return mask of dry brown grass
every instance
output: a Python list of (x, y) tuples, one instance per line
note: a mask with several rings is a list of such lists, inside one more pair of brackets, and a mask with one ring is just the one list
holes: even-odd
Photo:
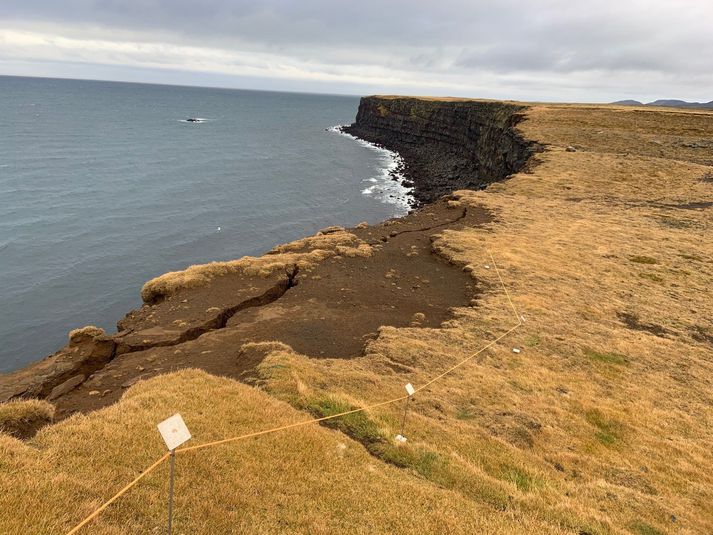
[[(334, 429), (315, 427), (179, 456), (177, 531), (185, 533), (273, 532), (326, 533), (394, 533), (415, 530), (426, 533), (713, 533), (713, 329), (711, 209), (690, 204), (713, 202), (712, 153), (683, 144), (692, 139), (713, 139), (713, 113), (597, 107), (545, 105), (532, 108), (521, 127), (525, 135), (547, 146), (532, 174), (521, 174), (481, 192), (460, 192), (459, 203), (484, 206), (497, 215), (489, 227), (442, 231), (433, 249), (470, 271), (485, 292), (477, 308), (460, 308), (441, 329), (383, 327), (364, 357), (350, 360), (305, 358), (282, 344), (248, 344), (243, 351), (264, 354), (253, 388), (193, 371), (164, 376), (132, 387), (120, 404), (87, 416), (77, 416), (44, 430), (28, 444), (4, 436), (0, 440), (0, 533), (44, 533), (64, 530), (163, 453), (154, 423), (180, 410), (199, 443), (400, 396), (406, 381), (418, 386), (466, 357), (509, 328), (515, 321), (487, 251), (492, 252), (525, 322), (515, 334), (415, 397), (406, 426), (407, 445), (397, 446), (391, 438), (399, 431), (401, 406), (388, 406), (333, 423)], [(103, 514), (89, 533), (143, 533), (162, 529), (166, 472), (158, 471)], [(342, 254), (336, 247), (360, 248), (354, 241), (320, 245), (329, 234), (284, 247), (261, 259), (246, 261), (253, 270), (280, 269), (300, 257)], [(166, 283), (168, 288), (212, 275), (212, 267)]]
[[(514, 532), (521, 529), (541, 532), (550, 526), (535, 520), (500, 513), (474, 503), (452, 490), (425, 485), (421, 477), (377, 461), (359, 444), (339, 433), (313, 425), (255, 440), (184, 454), (177, 457), (176, 506), (176, 533), (403, 533), (415, 526), (427, 532)], [(44, 430), (29, 443), (0, 436), (0, 532), (29, 534), (62, 533), (164, 452), (154, 424), (178, 410), (195, 436), (195, 443), (305, 419), (307, 415), (251, 387), (196, 371), (185, 371), (140, 383), (130, 389), (119, 404), (88, 416), (77, 416)], [(165, 501), (167, 486), (167, 466), (163, 466), (98, 518), (85, 532), (107, 534), (160, 532), (165, 525)]]
[(105, 335), (105, 330), (92, 325), (89, 325), (84, 327), (75, 329), (69, 332), (68, 337), (70, 342), (79, 340), (85, 338), (94, 338), (100, 336)]
[[(367, 355), (358, 361), (307, 361), (281, 348), (266, 349), (268, 356), (261, 368), (263, 388), (301, 408), (327, 397), (354, 406), (400, 393), (404, 383), (421, 384), (514, 324), (487, 251), (493, 252), (527, 322), (513, 338), (417, 398), (408, 426), (409, 446), (437, 460), (425, 477), (434, 484), (450, 488), (476, 502), (500, 507), (572, 530), (590, 533), (703, 533), (713, 531), (713, 399), (711, 388), (713, 377), (713, 244), (710, 240), (711, 208), (689, 209), (688, 204), (713, 202), (713, 186), (706, 179), (713, 153), (684, 146), (689, 140), (713, 139), (713, 114), (624, 109), (600, 107), (538, 106), (522, 126), (524, 133), (548, 146), (533, 174), (522, 174), (482, 192), (460, 192), (460, 203), (483, 205), (497, 214), (490, 228), (443, 232), (433, 249), (468, 269), (488, 292), (477, 309), (460, 309), (443, 329), (383, 329)], [(398, 432), (399, 408), (388, 408), (371, 417), (387, 437)], [(389, 452), (376, 452), (389, 462)], [(577, 153), (563, 150), (575, 144)]]
[(43, 400), (31, 399), (27, 400), (15, 400), (4, 403), (0, 403), (0, 434), (4, 433), (13, 436), (22, 437), (28, 429), (36, 429), (53, 421), (55, 409), (53, 405)]
[(141, 291), (141, 296), (144, 302), (151, 303), (173, 294), (182, 288), (189, 288), (207, 285), (214, 278), (240, 272), (246, 275), (266, 277), (295, 265), (301, 269), (312, 267), (326, 259), (336, 255), (355, 256), (370, 256), (371, 247), (357, 238), (354, 234), (344, 231), (306, 238), (276, 247), (270, 254), (260, 257), (245, 257), (236, 260), (189, 266), (186, 270), (166, 273), (145, 283)]

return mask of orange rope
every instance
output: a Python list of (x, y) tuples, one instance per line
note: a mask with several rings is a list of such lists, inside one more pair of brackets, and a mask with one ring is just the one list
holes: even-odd
[(140, 480), (151, 472), (169, 457), (170, 453), (167, 453), (141, 473), (130, 483), (123, 488), (86, 518), (74, 528), (67, 533), (67, 535), (72, 535), (76, 533), (105, 509), (115, 501), (139, 482)]
[[(228, 438), (188, 447), (176, 449), (174, 453), (185, 453), (228, 443), (266, 435), (289, 429), (300, 427), (373, 409), (407, 399), (409, 395), (403, 395), (396, 398), (332, 415), (311, 419), (265, 430)], [(499, 342), (522, 325), (522, 320), (509, 294), (492, 255), (488, 252), (500, 282), (504, 290), (510, 305), (518, 321), (516, 325), (477, 351), (421, 386), (415, 389), (415, 393), (424, 390), (456, 369), (468, 362)], [(142, 479), (169, 457), (170, 453), (166, 454), (145, 470), (132, 481), (65, 535), (73, 535), (110, 505), (134, 486)]]

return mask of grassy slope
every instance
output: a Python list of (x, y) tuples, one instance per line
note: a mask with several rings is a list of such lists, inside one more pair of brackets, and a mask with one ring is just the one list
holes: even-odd
[[(406, 531), (415, 524), (430, 532), (466, 529), (471, 532), (516, 529), (513, 517), (497, 515), (453, 491), (426, 485), (416, 476), (374, 460), (361, 446), (336, 431), (311, 426), (283, 434), (178, 456), (176, 533), (309, 532), (389, 533)], [(101, 503), (101, 499), (130, 480), (142, 469), (164, 453), (154, 423), (179, 410), (199, 442), (304, 419), (306, 415), (250, 387), (198, 371), (183, 371), (132, 386), (121, 403), (88, 416), (78, 416), (46, 429), (28, 444), (0, 436), (0, 533), (60, 533)], [(87, 533), (151, 533), (164, 529), (167, 470), (165, 464), (86, 529)], [(535, 530), (543, 524), (527, 522)]]
[[(713, 138), (713, 114), (544, 105), (533, 108), (522, 132), (548, 146), (533, 174), (521, 174), (484, 192), (462, 192), (460, 203), (481, 204), (495, 211), (499, 220), (489, 228), (444, 232), (433, 246), (439, 253), (468, 266), (487, 291), (477, 309), (461, 309), (443, 329), (385, 328), (363, 358), (352, 360), (306, 359), (279, 344), (257, 344), (248, 349), (266, 354), (253, 388), (198, 372), (183, 372), (135, 385), (120, 404), (87, 416), (78, 416), (44, 430), (28, 444), (0, 436), (0, 533), (49, 533), (69, 527), (163, 452), (153, 424), (176, 411), (182, 412), (198, 443), (401, 395), (404, 382), (423, 383), (510, 327), (514, 321), (486, 251), (492, 252), (526, 322), (517, 333), (416, 398), (407, 425), (408, 445), (398, 447), (389, 439), (398, 431), (401, 407), (387, 407), (341, 421), (334, 430), (317, 427), (179, 456), (178, 531), (183, 533), (272, 532), (403, 532), (413, 526), (424, 532), (704, 533), (713, 531), (713, 384), (713, 328), (711, 210), (674, 209), (670, 206), (713, 200), (710, 150), (686, 148), (681, 143)], [(152, 532), (163, 524), (166, 473), (163, 467), (101, 516), (88, 533)]]

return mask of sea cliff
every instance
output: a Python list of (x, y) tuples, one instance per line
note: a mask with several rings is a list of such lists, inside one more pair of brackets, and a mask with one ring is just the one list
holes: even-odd
[[(260, 256), (193, 267), (150, 280), (143, 288), (144, 305), (123, 317), (114, 336), (89, 327), (73, 333), (68, 347), (33, 368), (0, 379), (3, 395), (53, 397), (51, 403), (26, 399), (0, 405), (0, 512), (0, 533), (64, 533), (167, 452), (154, 425), (179, 411), (193, 435), (191, 445), (221, 444), (178, 455), (177, 501), (183, 533), (275, 532), (408, 532), (415, 524), (423, 533), (713, 533), (713, 284), (713, 112), (620, 106), (489, 103), (480, 101), (371, 97), (364, 102), (354, 131), (401, 151), (427, 196), (519, 172), (481, 189), (462, 189), (427, 203), (404, 218), (351, 228), (331, 227)], [(166, 490), (159, 467), (94, 519), (90, 531), (100, 533), (151, 533), (165, 516)], [(417, 387), (404, 424), (405, 384)], [(22, 382), (22, 373), (41, 383), (35, 389)], [(527, 165), (522, 151), (539, 151)]]
[(415, 198), (422, 203), (430, 202), (457, 189), (479, 189), (521, 170), (538, 146), (535, 142), (525, 139), (515, 126), (524, 119), (525, 105), (497, 101), (453, 100), (380, 96), (361, 98), (355, 123), (345, 128), (346, 132), (399, 153), (407, 164), (402, 172), (409, 184), (413, 184)]
[[(301, 250), (301, 254), (277, 257), (272, 253), (260, 258), (251, 258), (191, 267), (184, 271), (167, 274), (148, 282), (141, 291), (146, 305), (141, 310), (128, 313), (126, 318), (118, 322), (118, 334), (108, 335), (94, 327), (72, 331), (68, 345), (49, 357), (16, 372), (0, 375), (0, 402), (26, 397), (56, 400), (68, 394), (119, 355), (144, 351), (153, 347), (172, 346), (195, 339), (207, 332), (224, 327), (236, 311), (270, 302), (280, 297), (299, 281), (298, 272), (301, 267), (314, 265), (351, 247), (357, 256), (371, 253), (370, 246), (352, 233), (333, 233), (318, 246)], [(529, 158), (539, 147), (535, 142), (525, 139), (515, 126), (524, 118), (525, 105), (493, 101), (455, 100), (373, 96), (361, 98), (355, 123), (343, 129), (348, 133), (397, 152), (404, 158), (405, 168), (400, 170), (420, 205), (431, 203), (458, 189), (480, 189), (524, 168)], [(230, 274), (232, 298), (226, 302), (223, 296), (201, 297), (204, 307), (214, 311), (186, 321), (179, 313), (171, 320), (176, 324), (144, 323), (138, 328), (134, 318), (152, 314), (146, 310), (181, 290), (207, 286), (220, 287), (225, 282)], [(397, 222), (389, 220), (381, 231), (388, 235), (396, 232), (394, 225), (410, 228), (423, 216), (414, 214)], [(429, 212), (442, 214), (437, 224), (448, 224), (450, 216), (437, 209)], [(282, 250), (295, 250), (294, 244), (286, 244)], [(484, 220), (488, 216), (481, 214), (473, 217)], [(255, 290), (244, 295), (246, 286)], [(363, 229), (355, 229), (356, 234), (364, 233)], [(456, 302), (443, 304), (447, 308)]]

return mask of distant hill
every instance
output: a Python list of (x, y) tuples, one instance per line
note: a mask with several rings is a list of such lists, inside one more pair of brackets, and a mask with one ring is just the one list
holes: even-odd
[(630, 100), (623, 100), (614, 102), (611, 104), (622, 105), (640, 106), (644, 105), (642, 102), (635, 100), (628, 99)]
[(661, 99), (648, 103), (644, 103), (634, 100), (629, 99), (613, 102), (612, 104), (620, 105), (643, 106), (663, 106), (670, 107), (693, 108), (713, 109), (713, 101), (705, 103), (693, 102), (687, 102), (682, 100), (672, 99)]

